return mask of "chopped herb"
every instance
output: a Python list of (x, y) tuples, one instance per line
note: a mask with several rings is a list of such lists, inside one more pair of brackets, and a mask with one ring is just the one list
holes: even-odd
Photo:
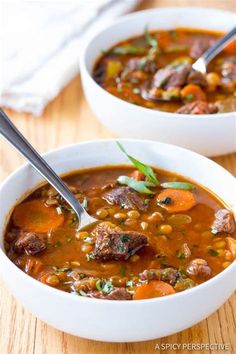
[(176, 257), (179, 259), (185, 259), (186, 257), (183, 251), (184, 250), (178, 250), (176, 253)]
[(148, 30), (148, 28), (146, 28), (144, 32), (144, 36), (146, 43), (150, 46), (154, 48), (158, 48), (158, 43), (156, 38), (152, 36)]
[(114, 288), (114, 285), (109, 281), (107, 281), (99, 279), (98, 281), (97, 279), (96, 286), (98, 290), (99, 291), (105, 294), (109, 294)]
[(125, 276), (126, 272), (126, 266), (125, 265), (121, 265), (120, 270), (119, 272), (121, 276)]
[(134, 179), (130, 177), (126, 176), (119, 176), (117, 180), (120, 184), (126, 185), (130, 187), (140, 193), (153, 194), (153, 192), (147, 187), (153, 187), (157, 186), (155, 184), (151, 182), (141, 181), (137, 181)]
[(214, 236), (217, 235), (218, 231), (217, 229), (213, 228), (212, 227), (211, 232)]
[(61, 268), (54, 266), (53, 265), (53, 270), (56, 272), (66, 272), (71, 270), (71, 268), (67, 267), (63, 267)]
[(67, 237), (66, 240), (67, 243), (69, 243), (73, 240), (72, 239), (71, 237)]
[(174, 68), (178, 68), (180, 66), (184, 64), (189, 64), (193, 61), (192, 60), (191, 58), (187, 56), (182, 56), (184, 57), (179, 57), (179, 58), (174, 60), (170, 65), (170, 66)]
[(94, 239), (91, 237), (87, 237), (83, 239), (84, 242), (92, 244), (94, 243)]
[(126, 287), (133, 287), (133, 285), (134, 285), (132, 280), (128, 280), (126, 283)]
[(114, 288), (114, 285), (109, 281), (105, 281), (103, 287), (103, 292), (106, 294), (110, 293)]
[(192, 190), (196, 188), (193, 184), (185, 182), (164, 182), (166, 183), (161, 183), (161, 187), (164, 188), (170, 188), (179, 189), (188, 190)]
[(87, 253), (86, 256), (87, 261), (89, 261), (95, 259), (95, 257), (93, 253)]
[(121, 143), (117, 141), (117, 144), (118, 146), (121, 150), (128, 158), (138, 170), (146, 176), (150, 182), (152, 182), (155, 186), (159, 185), (159, 181), (157, 179), (155, 174), (153, 170), (150, 166), (144, 164), (128, 154), (127, 153)]
[(80, 273), (79, 275), (80, 279), (82, 279), (86, 277), (87, 276), (83, 273)]
[(63, 244), (59, 241), (57, 241), (54, 245), (55, 248), (59, 247)]
[(56, 210), (59, 216), (60, 215), (62, 214), (62, 209), (59, 205), (56, 209)]
[(166, 197), (164, 198), (160, 200), (159, 199), (159, 203), (163, 204), (167, 204), (168, 205), (172, 203), (172, 198), (170, 197)]
[(123, 45), (125, 46), (116, 47), (112, 49), (112, 53), (115, 54), (123, 55), (132, 54), (144, 54), (146, 52), (146, 48), (142, 47), (140, 47), (132, 45)]
[(122, 235), (121, 238), (121, 240), (123, 243), (128, 242), (130, 241), (130, 237), (127, 235)]
[(209, 249), (208, 252), (211, 256), (215, 256), (214, 257), (219, 255), (219, 251), (218, 251), (214, 249)]
[(194, 95), (193, 94), (189, 94), (185, 96), (184, 96), (183, 100), (184, 98), (184, 102), (192, 102), (194, 99)]

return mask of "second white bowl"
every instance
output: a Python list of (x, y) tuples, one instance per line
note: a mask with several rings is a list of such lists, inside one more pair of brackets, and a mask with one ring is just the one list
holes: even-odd
[(92, 77), (92, 72), (95, 62), (100, 55), (102, 50), (107, 50), (121, 40), (143, 33), (145, 26), (151, 29), (172, 29), (178, 27), (186, 27), (228, 31), (235, 25), (235, 13), (218, 10), (202, 8), (164, 8), (139, 12), (128, 15), (121, 18), (101, 31), (92, 38), (87, 45), (81, 58), (81, 73), (84, 90), (88, 101), (93, 111), (103, 124), (116, 133), (119, 137), (130, 138), (140, 138), (175, 144), (195, 151), (208, 156), (214, 156), (229, 153), (236, 151), (236, 112), (207, 115), (187, 115), (156, 111), (132, 104), (122, 100), (112, 95), (103, 89), (96, 83)]

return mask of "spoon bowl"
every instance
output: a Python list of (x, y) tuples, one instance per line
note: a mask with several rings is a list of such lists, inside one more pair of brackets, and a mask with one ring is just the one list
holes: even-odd
[(49, 165), (38, 153), (18, 130), (10, 120), (2, 109), (0, 109), (0, 133), (8, 142), (14, 146), (16, 150), (22, 154), (29, 162), (49, 183), (65, 200), (71, 207), (74, 211), (77, 216), (79, 223), (78, 230), (82, 229), (98, 221), (98, 220), (89, 215), (83, 206), (79, 202), (63, 181), (55, 172)]

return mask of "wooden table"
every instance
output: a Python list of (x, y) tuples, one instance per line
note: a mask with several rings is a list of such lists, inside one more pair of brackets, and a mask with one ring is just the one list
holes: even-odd
[[(202, 322), (189, 329), (168, 337), (143, 343), (132, 343), (114, 344), (90, 341), (69, 335), (52, 328), (34, 317), (19, 304), (15, 301), (1, 280), (0, 282), (0, 354), (7, 354), (89, 354), (132, 354), (142, 354), (159, 353), (159, 350), (155, 350), (155, 345), (180, 343), (225, 343), (230, 345), (230, 350), (226, 353), (236, 353), (236, 336), (235, 313), (236, 297), (232, 296), (218, 311)], [(115, 136), (98, 122), (86, 103), (81, 87), (80, 78), (76, 77), (46, 109), (43, 115), (38, 119), (26, 114), (18, 114), (11, 111), (7, 111), (16, 125), (30, 141), (41, 153), (57, 147), (85, 140), (99, 138), (107, 138)], [(216, 7), (232, 11), (236, 10), (236, 0), (146, 0), (138, 9), (162, 6), (201, 6)], [(0, 140), (0, 182), (17, 167), (25, 161), (7, 144)], [(236, 176), (236, 153), (225, 156), (213, 159)], [(207, 353), (208, 351), (197, 351), (191, 350), (190, 353)], [(187, 350), (181, 350), (176, 353), (187, 353)], [(164, 353), (171, 353), (169, 349)], [(210, 353), (217, 353), (213, 349)]]

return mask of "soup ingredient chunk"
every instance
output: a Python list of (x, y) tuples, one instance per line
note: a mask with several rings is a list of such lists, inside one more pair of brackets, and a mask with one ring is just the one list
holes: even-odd
[(115, 204), (127, 209), (138, 209), (144, 212), (147, 208), (143, 200), (138, 194), (138, 193), (131, 188), (123, 186), (115, 188), (108, 192), (104, 194), (103, 198), (109, 203), (114, 205)]
[(217, 108), (215, 104), (205, 102), (205, 101), (198, 100), (184, 105), (176, 111), (176, 113), (183, 114), (212, 114), (217, 112)]
[(190, 56), (195, 59), (198, 59), (208, 48), (214, 44), (215, 40), (208, 37), (202, 37), (194, 42), (190, 50)]
[(156, 281), (154, 280), (147, 284), (144, 284), (138, 287), (137, 288), (133, 297), (134, 300), (138, 300), (151, 298), (160, 297), (162, 296), (174, 294), (175, 292), (174, 288), (170, 285), (162, 281)]
[(157, 200), (158, 204), (169, 212), (172, 213), (186, 211), (192, 208), (196, 203), (193, 193), (187, 190), (175, 189), (166, 189), (158, 195)]
[(16, 207), (13, 214), (13, 219), (14, 225), (25, 230), (30, 232), (41, 233), (47, 232), (48, 230), (57, 228), (63, 223), (64, 219), (64, 214), (58, 214), (57, 210), (53, 207), (49, 207), (45, 206), (44, 202), (40, 200), (31, 200), (33, 201), (28, 201), (18, 205)]
[(230, 233), (230, 234), (234, 232), (235, 228), (235, 223), (233, 215), (229, 210), (225, 209), (219, 209), (215, 214), (215, 219), (212, 225), (212, 233), (216, 234), (222, 232)]
[(211, 272), (211, 268), (208, 265), (207, 261), (203, 260), (205, 259), (195, 259), (191, 261), (186, 270), (188, 274), (193, 275), (198, 277), (202, 277), (206, 278), (210, 276)]
[(130, 256), (134, 254), (140, 249), (148, 244), (147, 236), (135, 231), (124, 231), (117, 227), (113, 227), (111, 223), (103, 222), (96, 227), (92, 233), (96, 239), (95, 244), (94, 255), (95, 259), (107, 261), (110, 260), (127, 260)]
[(45, 238), (43, 235), (39, 235), (31, 232), (25, 232), (21, 231), (19, 237), (15, 243), (14, 248), (17, 253), (22, 253), (24, 250), (27, 255), (31, 255), (31, 256), (41, 252), (46, 249), (46, 245)]
[(171, 285), (175, 285), (177, 281), (177, 280), (181, 278), (181, 274), (177, 269), (170, 267), (169, 268), (161, 269), (152, 269), (144, 270), (141, 274), (140, 272), (139, 276), (142, 281), (149, 280), (161, 280), (170, 283)]
[(125, 289), (127, 288), (117, 288), (115, 287), (110, 293), (106, 294), (100, 291), (93, 291), (87, 294), (89, 297), (102, 299), (111, 300), (130, 300), (132, 299), (132, 295)]

